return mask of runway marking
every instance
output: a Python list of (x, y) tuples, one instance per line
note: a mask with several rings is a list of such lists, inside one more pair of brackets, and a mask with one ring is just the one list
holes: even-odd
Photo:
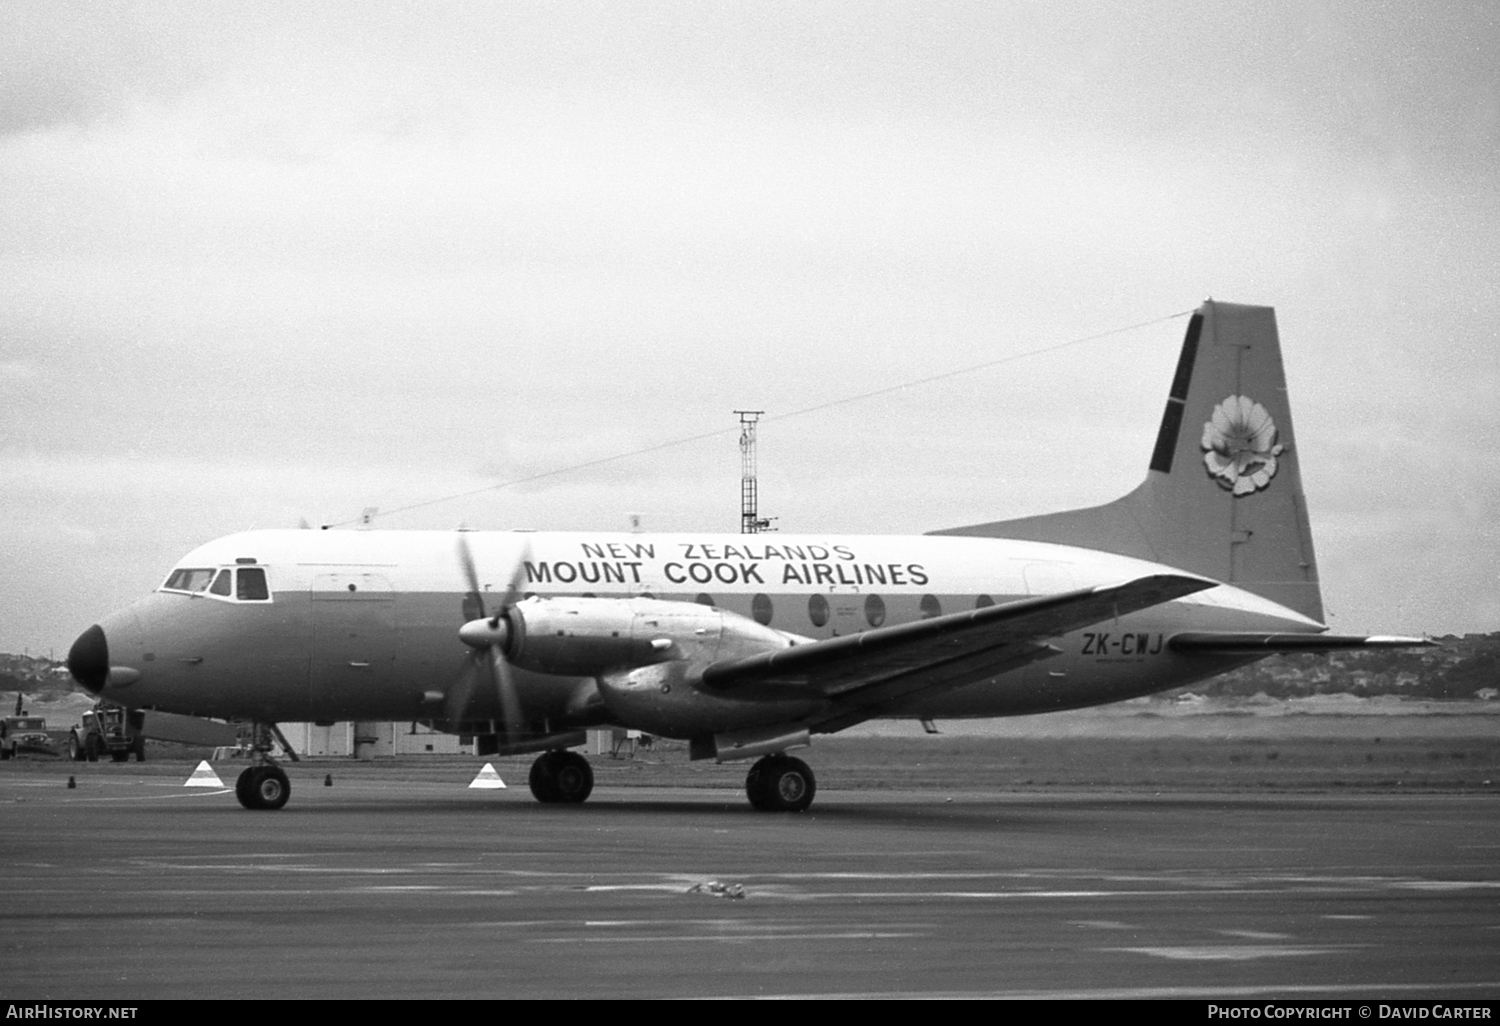
[(232, 793), (232, 788), (208, 791), (202, 790), (190, 792), (137, 796), (115, 797), (80, 798), (64, 797), (59, 800), (64, 804), (74, 804), (104, 802), (120, 802), (202, 798), (220, 796)]
[(1291, 940), (1292, 934), (1250, 930), (1216, 930), (1215, 932), (1225, 936), (1237, 937), (1252, 940)]
[(1117, 947), (1096, 949), (1102, 951), (1136, 953), (1177, 961), (1248, 961), (1265, 958), (1296, 957), (1332, 954), (1353, 949), (1362, 948), (1367, 945), (1300, 946), (1286, 945), (1202, 945), (1198, 946)]
[(1352, 921), (1363, 920), (1373, 920), (1375, 916), (1367, 914), (1323, 914), (1320, 918), (1332, 920), (1348, 920)]

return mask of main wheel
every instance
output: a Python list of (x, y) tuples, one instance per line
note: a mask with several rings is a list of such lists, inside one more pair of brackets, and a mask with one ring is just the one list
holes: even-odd
[(591, 767), (586, 758), (571, 751), (557, 752), (558, 758), (554, 774), (555, 790), (559, 801), (566, 803), (583, 803), (591, 793), (594, 781)]
[(535, 799), (543, 803), (549, 803), (557, 801), (553, 771), (551, 763), (548, 758), (549, 753), (544, 753), (535, 760), (530, 768), (528, 782)]
[(86, 753), (82, 744), (79, 740), (78, 736), (75, 732), (69, 734), (68, 749), (68, 754), (72, 761), (79, 762), (85, 761), (86, 757)]
[(248, 809), (274, 810), (282, 808), (288, 801), (290, 794), (289, 780), (281, 769), (273, 764), (248, 767), (239, 777), (236, 784), (236, 795), (242, 805)]
[(766, 783), (765, 764), (773, 757), (767, 757), (756, 761), (747, 774), (745, 785), (747, 795), (752, 806), (758, 810), (765, 811), (770, 811), (769, 796), (766, 792)]
[(143, 736), (138, 736), (132, 748), (134, 754), (138, 763), (145, 762), (145, 740)]
[(801, 760), (781, 754), (763, 757), (755, 764), (747, 778), (747, 795), (755, 808), (764, 811), (779, 811), (800, 812), (810, 807), (816, 792), (816, 782), (811, 769)]
[(529, 774), (529, 783), (534, 796), (542, 803), (581, 803), (587, 799), (593, 787), (593, 776), (591, 767), (585, 758), (570, 751), (551, 751), (543, 754), (534, 761)]
[(91, 733), (87, 735), (85, 742), (85, 753), (87, 761), (92, 762), (97, 762), (101, 753), (102, 745), (99, 735)]

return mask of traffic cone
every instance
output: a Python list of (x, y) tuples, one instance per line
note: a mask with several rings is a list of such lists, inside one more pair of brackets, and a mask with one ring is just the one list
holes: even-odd
[(468, 786), (471, 789), (505, 789), (506, 786), (491, 763), (487, 763)]
[(225, 786), (208, 762), (205, 760), (200, 762), (183, 786), (188, 787), (214, 787), (221, 788)]

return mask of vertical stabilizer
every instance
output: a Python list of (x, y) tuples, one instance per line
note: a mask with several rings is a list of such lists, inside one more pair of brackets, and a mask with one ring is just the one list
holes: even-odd
[(1044, 541), (1102, 550), (1152, 560), (1244, 588), (1322, 622), (1323, 610), (1273, 308), (1208, 301), (1191, 317), (1145, 481), (1127, 496), (1103, 506), (937, 531), (932, 533)]

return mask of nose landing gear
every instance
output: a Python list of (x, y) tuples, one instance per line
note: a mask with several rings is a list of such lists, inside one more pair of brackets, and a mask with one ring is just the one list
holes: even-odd
[(274, 724), (254, 723), (251, 743), (253, 764), (242, 771), (235, 784), (236, 797), (245, 809), (274, 810), (282, 808), (290, 797), (290, 783), (285, 773), (271, 758), (273, 739), (280, 736)]

